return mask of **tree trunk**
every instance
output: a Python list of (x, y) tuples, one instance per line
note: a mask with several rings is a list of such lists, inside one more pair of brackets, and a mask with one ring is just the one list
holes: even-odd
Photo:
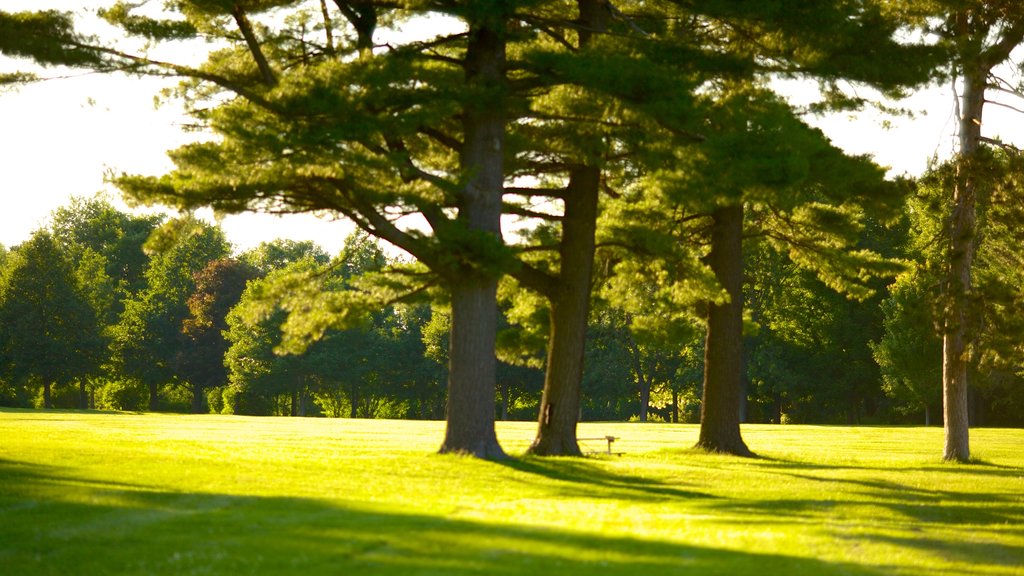
[(969, 443), (968, 390), (968, 346), (970, 338), (968, 308), (972, 290), (971, 269), (975, 249), (976, 229), (976, 196), (974, 171), (975, 157), (980, 147), (981, 125), (987, 70), (965, 70), (961, 105), (959, 162), (955, 184), (949, 234), (949, 266), (945, 280), (946, 306), (943, 328), (943, 409), (945, 437), (944, 460), (967, 462), (970, 457)]
[(671, 422), (674, 424), (679, 422), (679, 408), (678, 404), (679, 396), (678, 391), (673, 389), (672, 392), (672, 401)]
[(148, 406), (148, 410), (152, 412), (157, 411), (159, 407), (158, 388), (158, 384), (154, 383), (148, 384), (149, 397)]
[(498, 281), (488, 278), (475, 278), (472, 282), (467, 279), (452, 289), (452, 306), (446, 436), (440, 451), (444, 453), (463, 453), (483, 458), (505, 458), (504, 453), (497, 441), (495, 430), (495, 375), (496, 359), (494, 354), (497, 320), (496, 289)]
[(85, 380), (81, 379), (78, 384), (79, 384), (79, 405), (80, 409), (85, 410), (89, 409), (89, 398)]
[(729, 301), (721, 305), (709, 304), (705, 350), (705, 367), (700, 435), (696, 447), (707, 451), (733, 454), (743, 456), (754, 456), (741, 438), (739, 421), (742, 390), (742, 291), (743, 271), (742, 248), (743, 210), (742, 203), (715, 209), (713, 219), (709, 265), (728, 295)]
[(43, 405), (44, 409), (53, 409), (52, 394), (52, 388), (49, 382), (44, 381), (43, 388), (43, 397), (44, 403)]
[(204, 413), (203, 399), (204, 387), (200, 384), (192, 384), (192, 390), (193, 396), (191, 409), (193, 414), (199, 414)]
[(649, 413), (651, 388), (651, 380), (644, 377), (642, 374), (638, 374), (639, 394), (639, 411), (638, 418), (640, 422), (647, 422)]
[[(450, 279), (452, 300), (446, 436), (439, 452), (468, 454), (482, 458), (506, 458), (495, 434), (495, 407), (496, 366), (495, 347), (497, 323), (497, 277), (492, 273), (477, 270), (472, 262), (464, 266)], [(463, 173), (469, 177), (459, 201), (458, 223), (469, 231), (486, 233), (501, 241), (500, 221), (504, 180), (504, 153), (505, 117), (502, 104), (497, 101), (478, 101), (464, 109), (463, 124), (465, 138), (461, 161)], [(467, 85), (500, 91), (504, 84), (505, 48), (505, 15), (496, 13), (484, 22), (470, 22), (465, 68)]]
[(594, 257), (597, 210), (600, 188), (600, 170), (595, 167), (581, 167), (572, 171), (566, 193), (560, 248), (560, 265), (559, 280), (555, 285), (553, 294), (549, 296), (550, 310), (550, 328), (544, 388), (542, 395), (537, 435), (529, 451), (538, 455), (582, 455), (575, 435), (580, 412), (580, 399)]

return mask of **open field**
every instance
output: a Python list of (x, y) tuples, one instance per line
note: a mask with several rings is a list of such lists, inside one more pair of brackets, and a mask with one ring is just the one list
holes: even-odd
[[(429, 422), (113, 414), (0, 410), (0, 574), (197, 574), (594, 575), (736, 574), (951, 575), (1024, 574), (1024, 430), (973, 430), (972, 445), (980, 464), (941, 464), (941, 428), (745, 426), (745, 439), (764, 458), (749, 460), (691, 452), (698, 428), (690, 425), (589, 423), (581, 425), (581, 436), (617, 435), (623, 456), (576, 459), (516, 459), (502, 464), (433, 454), (443, 435), (443, 423)], [(532, 423), (499, 424), (499, 438), (510, 453), (522, 453), (535, 430)]]

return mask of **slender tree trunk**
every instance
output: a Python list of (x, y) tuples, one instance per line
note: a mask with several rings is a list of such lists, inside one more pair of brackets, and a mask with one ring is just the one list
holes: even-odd
[(149, 383), (148, 387), (149, 394), (148, 409), (150, 412), (159, 410), (158, 384), (154, 383)]
[(52, 396), (52, 388), (50, 383), (44, 381), (43, 388), (43, 397), (44, 401), (43, 405), (44, 409), (53, 409)]
[(192, 386), (192, 390), (193, 396), (191, 409), (193, 414), (200, 414), (204, 412), (203, 405), (203, 399), (204, 387), (200, 384), (194, 384)]
[[(451, 281), (452, 314), (451, 321), (446, 435), (440, 451), (444, 453), (463, 453), (482, 458), (506, 458), (495, 434), (495, 414), (496, 358), (494, 353), (497, 327), (497, 277), (491, 273), (476, 270), (472, 264), (463, 267)], [(468, 179), (459, 203), (458, 223), (469, 230), (488, 234), (501, 241), (500, 221), (504, 180), (504, 153), (505, 117), (502, 103), (493, 100), (479, 102), (467, 107), (462, 115), (465, 138), (462, 156), (462, 168)], [(471, 22), (466, 57), (466, 80), (470, 87), (502, 91), (504, 86), (505, 46), (505, 15), (496, 13), (484, 22)]]
[(742, 203), (716, 209), (713, 215), (711, 250), (708, 260), (711, 268), (729, 296), (729, 302), (719, 305), (709, 304), (705, 350), (705, 369), (700, 434), (696, 447), (704, 450), (746, 456), (754, 455), (741, 439), (739, 418), (742, 390), (742, 291), (743, 271), (742, 248), (743, 210)]
[(677, 390), (672, 390), (672, 400), (671, 423), (679, 423), (679, 407), (678, 405), (679, 395)]
[(531, 453), (541, 455), (582, 455), (575, 435), (580, 412), (580, 399), (594, 257), (597, 211), (600, 188), (600, 170), (595, 167), (581, 167), (572, 171), (566, 193), (560, 249), (560, 268), (559, 279), (549, 297), (550, 311), (550, 328), (544, 388), (542, 395), (537, 435), (530, 449)]
[(981, 128), (987, 70), (965, 70), (961, 105), (959, 162), (952, 202), (952, 212), (950, 220), (949, 259), (946, 280), (946, 308), (943, 327), (943, 410), (945, 437), (944, 460), (969, 461), (968, 372), (968, 346), (970, 339), (968, 308), (972, 288), (971, 269), (975, 250), (976, 228), (976, 197), (974, 170), (975, 158), (980, 148)]
[(510, 385), (507, 383), (503, 383), (499, 385), (500, 403), (500, 418), (503, 422), (508, 420), (510, 404)]
[(89, 398), (85, 380), (81, 379), (78, 384), (79, 384), (79, 405), (80, 409), (85, 410), (89, 409)]
[(638, 375), (639, 391), (639, 413), (638, 417), (640, 422), (647, 422), (649, 414), (650, 406), (651, 380), (641, 374)]

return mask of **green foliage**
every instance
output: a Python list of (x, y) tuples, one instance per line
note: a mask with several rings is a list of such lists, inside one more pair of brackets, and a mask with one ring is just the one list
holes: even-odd
[(165, 247), (164, 251), (153, 253), (145, 273), (146, 287), (126, 301), (119, 322), (113, 329), (112, 354), (117, 368), (124, 377), (141, 380), (150, 389), (150, 409), (157, 409), (159, 386), (177, 380), (175, 364), (184, 343), (181, 337), (183, 323), (189, 315), (188, 299), (195, 291), (195, 275), (212, 261), (227, 255), (229, 248), (221, 229), (189, 220), (186, 224), (172, 224), (188, 232), (177, 236), (175, 242)]
[[(104, 69), (109, 67), (100, 51), (87, 45), (96, 42), (95, 38), (84, 37), (75, 32), (71, 13), (52, 10), (33, 12), (20, 12), (12, 13), (0, 11), (0, 54), (28, 59), (43, 65), (56, 65), (83, 66)], [(26, 73), (17, 73), (3, 75), (3, 82), (21, 82), (34, 79), (34, 75)]]
[(105, 343), (100, 335), (96, 314), (75, 276), (69, 256), (61, 250), (51, 234), (38, 230), (30, 240), (19, 246), (5, 267), (3, 282), (0, 286), (0, 344), (5, 362), (0, 368), (3, 377), (20, 386), (42, 385), (46, 407), (51, 407), (51, 386), (64, 387), (98, 372)]
[(889, 296), (882, 304), (881, 308), (884, 320), (885, 333), (877, 343), (872, 343), (872, 350), (881, 370), (884, 392), (897, 402), (897, 409), (905, 411), (936, 411), (941, 406), (942, 382), (942, 344), (936, 330), (933, 303), (935, 288), (927, 277), (919, 272), (909, 272), (899, 276), (889, 288)]
[(259, 246), (241, 254), (238, 259), (259, 271), (261, 275), (266, 275), (273, 271), (278, 270), (294, 262), (308, 258), (321, 265), (327, 264), (330, 260), (330, 256), (320, 247), (309, 241), (279, 240), (269, 242), (262, 242)]
[(141, 411), (146, 409), (148, 405), (148, 392), (146, 386), (136, 380), (105, 380), (97, 383), (94, 393), (95, 408), (101, 410), (136, 411)]

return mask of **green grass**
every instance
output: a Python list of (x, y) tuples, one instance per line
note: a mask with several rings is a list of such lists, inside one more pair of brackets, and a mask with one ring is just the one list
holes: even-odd
[[(434, 454), (443, 434), (443, 423), (425, 422), (116, 414), (2, 410), (0, 414), (0, 574), (281, 574), (608, 575), (722, 574), (965, 575), (1024, 574), (1024, 430), (973, 430), (972, 445), (979, 463), (959, 466), (940, 462), (942, 429), (865, 427), (745, 426), (745, 439), (763, 458), (750, 460), (692, 452), (698, 429), (691, 425), (583, 423), (580, 436), (619, 435), (619, 457), (523, 459), (497, 463)], [(532, 423), (499, 424), (499, 438), (510, 453), (521, 453), (533, 436)]]

